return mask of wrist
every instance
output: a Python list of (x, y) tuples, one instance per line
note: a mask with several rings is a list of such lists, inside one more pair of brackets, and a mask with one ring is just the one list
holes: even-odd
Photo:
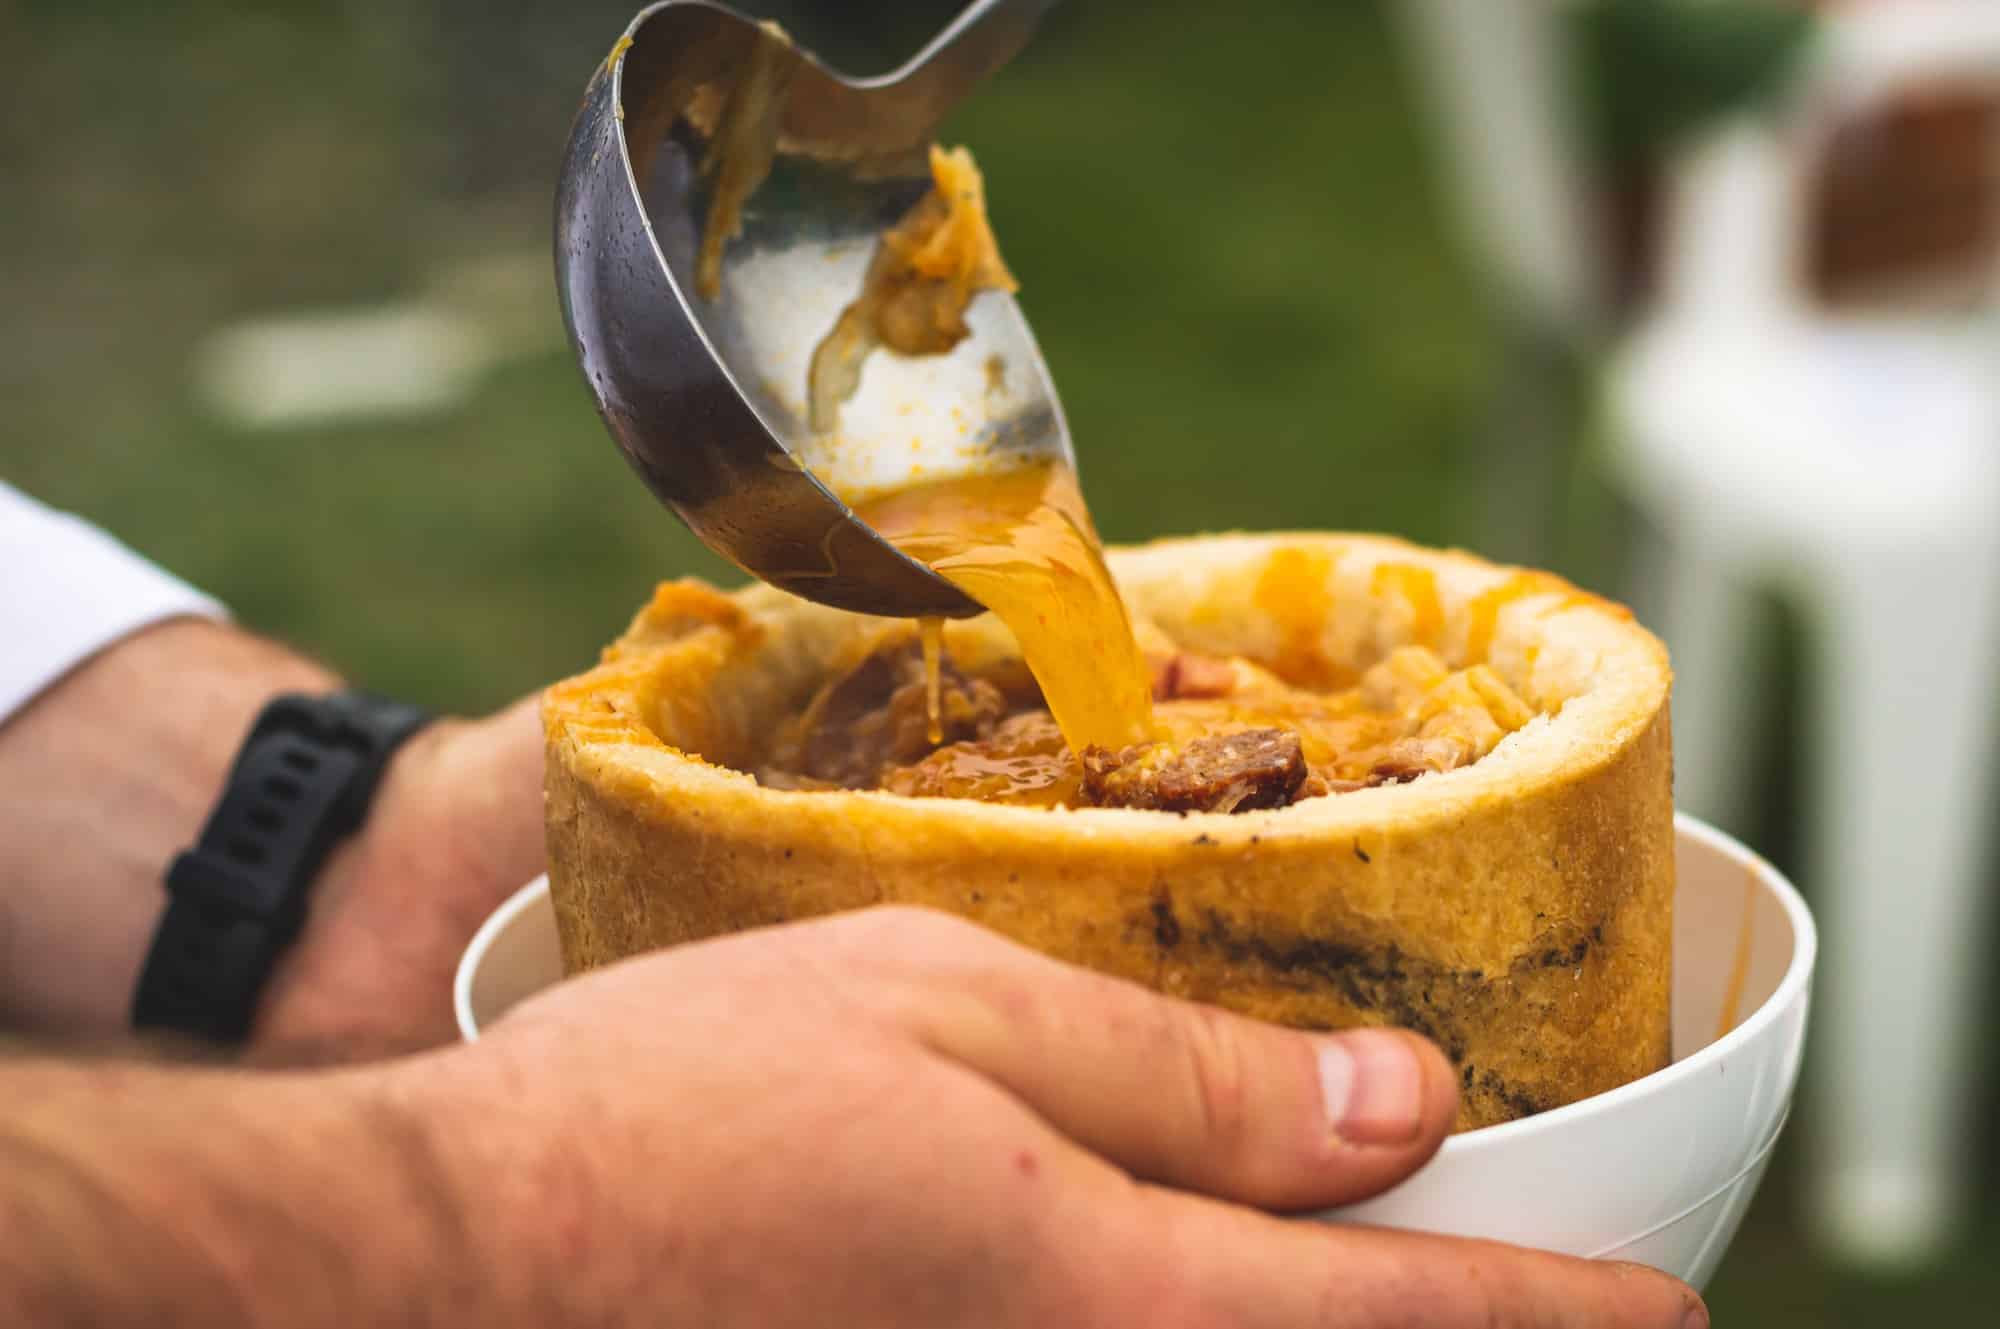
[(532, 701), (483, 720), (440, 719), (418, 733), (395, 752), (360, 831), (334, 851), (308, 899), (305, 924), (296, 944), (278, 959), (253, 1033), (253, 1056), (293, 1064), (390, 1056), (424, 1049), (454, 1038), (450, 978), (465, 945), (497, 901), (535, 875), (543, 862), (540, 728)]
[(260, 1001), (251, 1033), (250, 1055), (262, 1064), (321, 1065), (414, 1051), (395, 1042), (397, 1012), (384, 1012), (392, 1021), (378, 1028), (365, 1023), (368, 1014), (351, 999), (356, 988), (386, 984), (422, 915), (401, 891), (385, 911), (368, 883), (392, 880), (418, 890), (420, 846), (436, 837), (426, 828), (433, 751), (462, 721), (439, 719), (411, 738), (390, 757), (361, 826), (330, 852), (305, 902), (305, 920), (294, 943), (278, 956)]
[(240, 750), (197, 842), (177, 855), (167, 876), (169, 903), (155, 935), (132, 1007), (135, 1026), (186, 1034), (223, 1045), (238, 1046), (247, 1038), (277, 961), (298, 938), (327, 858), (365, 822), (386, 766), (397, 750), (431, 719), (424, 709), (355, 692), (318, 696), (283, 694), (263, 710)]
[(134, 985), (167, 899), (163, 876), (174, 855), (194, 840), (259, 709), (278, 692), (336, 688), (337, 676), (301, 656), (233, 628), (194, 619), (156, 625), (116, 643), (58, 682), (0, 728), (0, 879), (10, 883), (0, 905), (0, 1021), (32, 1031), (67, 1034), (116, 1032), (125, 1028)]

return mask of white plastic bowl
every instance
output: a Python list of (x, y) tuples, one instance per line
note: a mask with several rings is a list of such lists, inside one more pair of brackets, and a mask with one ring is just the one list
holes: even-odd
[[(1675, 1063), (1621, 1088), (1531, 1118), (1453, 1136), (1425, 1169), (1387, 1195), (1324, 1215), (1333, 1219), (1496, 1239), (1583, 1256), (1628, 1259), (1661, 1268), (1701, 1288), (1716, 1269), (1755, 1191), (1789, 1111), (1803, 1046), (1816, 939), (1812, 918), (1794, 889), (1763, 860), (1725, 835), (1687, 816), (1678, 817), (1673, 1010)], [(469, 1041), (512, 1006), (562, 978), (553, 914), (544, 877), (520, 889), (477, 932), (459, 966), (454, 995), (459, 1026)]]

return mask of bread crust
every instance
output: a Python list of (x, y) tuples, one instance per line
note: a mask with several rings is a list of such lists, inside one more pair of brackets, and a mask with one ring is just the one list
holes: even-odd
[[(1550, 577), (1374, 536), (1283, 534), (1205, 537), (1111, 550), (1110, 563), (1133, 609), (1185, 649), (1248, 656), (1299, 682), (1340, 686), (1399, 644), (1425, 643), (1456, 667), (1483, 660), (1542, 715), (1473, 766), (1412, 781), (1231, 816), (1104, 809), (1046, 810), (871, 792), (790, 792), (759, 786), (749, 774), (764, 736), (838, 666), (878, 640), (886, 625), (758, 587), (725, 595), (694, 582), (664, 583), (596, 669), (554, 687), (546, 699), (549, 870), (567, 970), (583, 971), (642, 951), (773, 923), (893, 901), (955, 912), (1047, 954), (1182, 996), (1302, 1028), (1398, 1023), (1433, 1036), (1461, 1069), (1461, 1129), (1505, 1121), (1613, 1088), (1668, 1061), (1673, 881), (1669, 671), (1665, 650), (1623, 610)], [(969, 669), (1010, 656), (1006, 635), (981, 618), (950, 627), (947, 648)]]

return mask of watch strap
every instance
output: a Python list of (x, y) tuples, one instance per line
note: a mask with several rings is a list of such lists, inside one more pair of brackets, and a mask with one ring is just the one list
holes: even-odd
[(246, 1036), (269, 971), (302, 927), (310, 886), (336, 844), (359, 828), (391, 755), (431, 717), (424, 709), (355, 691), (324, 696), (282, 695), (264, 707), (232, 766), (227, 783), (197, 842), (174, 859), (165, 878), (169, 898), (141, 975), (132, 1008), (135, 1027), (174, 1030), (216, 1041), (237, 1042)]

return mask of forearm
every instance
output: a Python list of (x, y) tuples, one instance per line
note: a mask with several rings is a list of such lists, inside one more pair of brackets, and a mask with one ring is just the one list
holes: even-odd
[(163, 873), (173, 854), (193, 841), (219, 792), (231, 760), (260, 707), (278, 691), (331, 688), (336, 676), (301, 656), (236, 629), (184, 619), (147, 629), (105, 650), (0, 726), (0, 1027), (67, 1033), (106, 1032), (124, 1027), (134, 984), (164, 902)]
[(505, 1323), (497, 1298), (509, 1278), (492, 1262), (466, 1196), (467, 1170), (453, 1155), (412, 1066), (390, 1071), (284, 1074), (0, 1060), (0, 1324), (337, 1325), (429, 1321), (426, 1310), (449, 1306), (451, 1323)]

